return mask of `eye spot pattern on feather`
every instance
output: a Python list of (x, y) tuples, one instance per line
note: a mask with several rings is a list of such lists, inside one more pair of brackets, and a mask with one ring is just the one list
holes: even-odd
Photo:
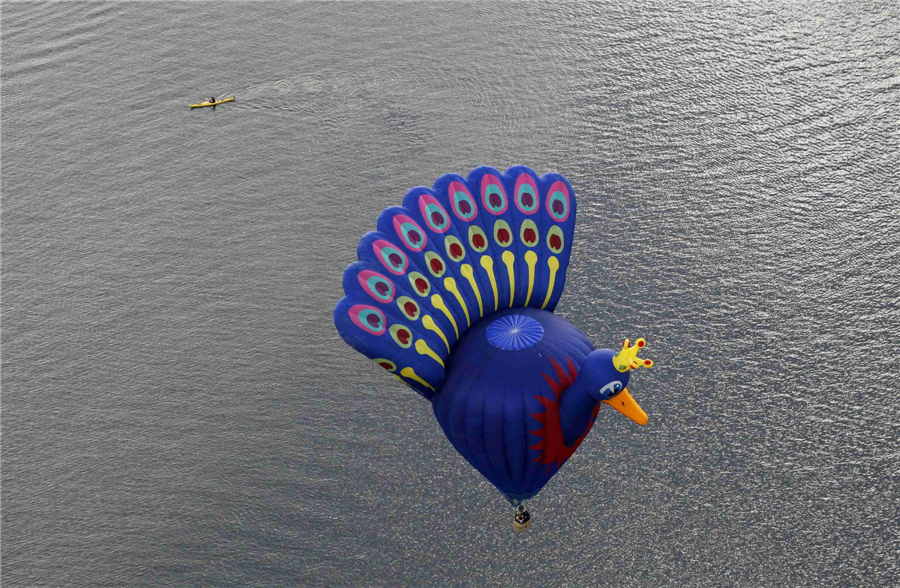
[(509, 247), (512, 242), (512, 232), (508, 223), (502, 219), (498, 219), (494, 224), (494, 239), (496, 243), (502, 247)]
[(393, 219), (393, 225), (397, 234), (408, 248), (413, 251), (418, 252), (424, 249), (427, 243), (427, 238), (424, 232), (416, 222), (404, 215), (398, 214)]
[(428, 296), (431, 290), (431, 286), (430, 283), (425, 276), (418, 272), (411, 272), (409, 275), (409, 280), (412, 287), (416, 294), (422, 297)]
[(455, 262), (461, 262), (465, 257), (465, 249), (459, 239), (449, 234), (445, 239), (445, 246), (448, 256)]
[(459, 219), (466, 221), (472, 221), (477, 215), (477, 208), (474, 201), (465, 185), (457, 181), (452, 181), (448, 188), (450, 199), (454, 212)]
[(378, 365), (388, 371), (392, 373), (396, 371), (397, 367), (395, 363), (387, 359), (383, 358), (374, 358), (373, 361)]
[(470, 247), (478, 253), (482, 253), (487, 250), (488, 246), (487, 238), (482, 229), (476, 225), (470, 225), (468, 232), (468, 238)]
[(567, 220), (569, 215), (569, 191), (564, 182), (557, 181), (552, 184), (548, 193), (546, 205), (548, 212), (553, 219), (558, 222), (563, 222)]
[(378, 240), (373, 243), (374, 251), (385, 267), (389, 272), (395, 275), (403, 275), (408, 267), (408, 260), (405, 254), (398, 249), (389, 242), (384, 240)]
[(371, 296), (381, 303), (388, 303), (393, 300), (395, 289), (393, 283), (384, 276), (376, 272), (369, 270), (362, 270), (358, 276), (358, 280), (363, 289)]
[(522, 224), (520, 228), (520, 239), (527, 247), (534, 247), (539, 242), (539, 231), (536, 224), (531, 219), (526, 219)]
[(565, 241), (564, 235), (559, 226), (553, 225), (547, 233), (547, 247), (555, 254), (561, 253), (564, 247)]
[(446, 271), (446, 266), (442, 259), (436, 253), (428, 251), (430, 252), (426, 252), (426, 261), (429, 272), (436, 278), (441, 278)]
[(378, 336), (384, 333), (386, 328), (386, 323), (384, 314), (376, 308), (366, 305), (355, 305), (350, 308), (349, 313), (350, 319), (354, 324), (370, 334)]
[(528, 173), (521, 173), (516, 180), (515, 191), (515, 202), (518, 209), (523, 213), (529, 215), (533, 214), (538, 210), (540, 202), (539, 201), (537, 186), (535, 181)]
[(408, 297), (403, 296), (398, 298), (397, 305), (405, 317), (409, 320), (415, 321), (419, 318), (421, 310), (419, 306), (415, 301)]
[(402, 325), (396, 324), (390, 327), (389, 331), (391, 336), (396, 343), (405, 349), (410, 347), (412, 344), (412, 333), (408, 328)]
[(419, 210), (428, 227), (432, 230), (438, 233), (443, 233), (447, 231), (450, 225), (450, 220), (446, 211), (436, 199), (429, 194), (422, 194), (419, 198)]
[(486, 209), (491, 213), (495, 215), (499, 215), (505, 212), (508, 207), (508, 200), (498, 177), (492, 174), (487, 174), (482, 178), (481, 185), (482, 201)]

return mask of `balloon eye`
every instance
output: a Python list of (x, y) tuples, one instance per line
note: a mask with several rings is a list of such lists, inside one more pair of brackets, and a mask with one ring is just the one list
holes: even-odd
[(606, 384), (600, 391), (601, 396), (607, 400), (620, 393), (624, 388), (621, 382), (616, 381)]

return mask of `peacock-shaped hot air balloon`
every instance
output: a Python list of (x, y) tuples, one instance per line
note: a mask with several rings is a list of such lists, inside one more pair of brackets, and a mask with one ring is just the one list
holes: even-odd
[(334, 317), (338, 332), (345, 341), (431, 402), (434, 414), (453, 447), (515, 506), (514, 525), (521, 531), (531, 524), (523, 502), (536, 495), (577, 449), (591, 429), (602, 404), (609, 405), (643, 426), (648, 418), (626, 389), (631, 369), (652, 366), (652, 361), (636, 357), (645, 340), (625, 341), (620, 350), (599, 349), (571, 322), (552, 314), (563, 291), (574, 232), (577, 200), (569, 182), (556, 172), (540, 176), (527, 166), (514, 166), (503, 172), (484, 166), (472, 170), (466, 178), (452, 173), (440, 177), (432, 188), (418, 187), (408, 191), (402, 206), (388, 208), (378, 217), (377, 230), (361, 237), (357, 252), (359, 260), (345, 270), (343, 285), (346, 296), (337, 303)]

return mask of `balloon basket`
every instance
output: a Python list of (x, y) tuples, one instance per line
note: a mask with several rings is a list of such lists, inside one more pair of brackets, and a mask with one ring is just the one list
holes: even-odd
[(532, 524), (531, 515), (525, 507), (524, 505), (520, 504), (516, 509), (514, 513), (514, 529), (518, 532), (523, 532), (530, 528)]

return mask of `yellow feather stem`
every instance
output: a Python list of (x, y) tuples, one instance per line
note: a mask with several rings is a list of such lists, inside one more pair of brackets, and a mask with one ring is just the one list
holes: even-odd
[(444, 279), (444, 287), (453, 294), (463, 310), (467, 321), (467, 327), (471, 326), (471, 322), (468, 309), (458, 289), (455, 279), (450, 277)]
[(537, 256), (534, 251), (528, 250), (525, 254), (524, 258), (528, 267), (528, 289), (525, 304), (526, 308), (529, 304), (533, 289), (535, 272), (535, 267), (537, 260)]
[(515, 255), (510, 251), (505, 251), (502, 255), (502, 260), (507, 267), (510, 290), (510, 299), (509, 306), (512, 307), (513, 305), (515, 290), (515, 276), (514, 267)]
[(445, 367), (443, 361), (428, 345), (424, 340), (418, 339), (415, 344), (415, 348), (417, 352), (421, 355), (425, 355), (430, 357), (433, 359), (443, 367)]
[(474, 274), (472, 266), (468, 264), (462, 264), (460, 268), (462, 274), (467, 280), (475, 294), (479, 308), (479, 316), (484, 316), (483, 304), (479, 289), (474, 277)]
[(450, 345), (446, 337), (430, 315), (423, 315), (422, 320), (423, 326), (427, 329), (437, 334), (442, 340), (445, 344), (447, 348), (448, 354), (450, 351)]
[(548, 289), (545, 299), (540, 309), (545, 309), (549, 302), (552, 295), (555, 284), (556, 275), (559, 268), (559, 262), (557, 258), (552, 255), (548, 260), (548, 266), (550, 270), (550, 275)]
[(480, 264), (485, 270), (489, 277), (493, 293), (494, 303), (494, 310), (498, 311), (498, 289), (496, 280), (493, 269), (493, 259), (488, 255), (481, 256)]
[(419, 377), (411, 367), (406, 367), (401, 370), (400, 374), (405, 377), (415, 381), (425, 386), (433, 391), (435, 390), (435, 388)]
[(452, 325), (456, 334), (456, 339), (459, 340), (459, 332), (457, 324), (453, 316), (449, 311), (441, 296), (437, 294), (433, 294), (431, 298), (432, 305), (443, 313), (448, 318)]

